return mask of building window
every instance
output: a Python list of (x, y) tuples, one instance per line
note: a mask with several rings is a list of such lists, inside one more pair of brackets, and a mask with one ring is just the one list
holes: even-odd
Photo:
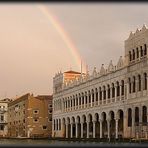
[(44, 125), (42, 126), (43, 130), (46, 130), (47, 128), (48, 127)]
[(33, 119), (33, 120), (35, 123), (39, 121), (39, 119), (35, 118), (37, 119)]
[(133, 60), (135, 60), (135, 52), (133, 48)]
[(147, 90), (147, 73), (144, 73), (144, 90)]
[(133, 60), (132, 59), (131, 51), (129, 51), (129, 61)]
[(140, 46), (141, 52), (141, 58), (143, 55), (143, 51), (142, 46)]
[(139, 58), (139, 52), (138, 48), (136, 48), (137, 54), (137, 58)]
[(49, 115), (51, 112), (52, 114), (52, 110), (48, 110)]
[(145, 43), (144, 46), (144, 55), (147, 55), (147, 47)]
[(0, 125), (0, 130), (4, 130), (4, 125)]
[(135, 92), (136, 83), (135, 80), (135, 75), (133, 78), (133, 92)]
[(52, 118), (50, 118), (49, 117), (48, 122), (51, 122), (52, 120)]
[(35, 114), (38, 114), (39, 112), (39, 110), (33, 110), (34, 115)]
[(2, 114), (0, 119), (3, 123), (4, 119), (4, 116)]

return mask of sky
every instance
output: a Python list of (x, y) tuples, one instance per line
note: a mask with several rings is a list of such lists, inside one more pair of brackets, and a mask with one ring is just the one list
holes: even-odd
[[(111, 59), (115, 66), (120, 56), (124, 56), (124, 41), (128, 38), (131, 31), (135, 32), (137, 28), (142, 28), (143, 24), (148, 25), (148, 3), (69, 3), (45, 3), (1, 3), (0, 6), (0, 77), (0, 98), (6, 98), (4, 97), (14, 98), (25, 94), (29, 92), (35, 95), (48, 95), (52, 94), (53, 80), (53, 76), (60, 71), (64, 72), (69, 70), (80, 71), (81, 64), (81, 60), (83, 64), (82, 69), (85, 73), (86, 64), (91, 75), (94, 67), (96, 67), (99, 73), (102, 63), (107, 68)], [(40, 6), (44, 8), (43, 11)]]

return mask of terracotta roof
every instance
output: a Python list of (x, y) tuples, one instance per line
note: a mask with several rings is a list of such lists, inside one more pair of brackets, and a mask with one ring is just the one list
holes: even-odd
[(67, 71), (63, 73), (71, 73), (76, 74), (80, 74), (82, 73), (78, 72), (70, 70), (71, 71)]

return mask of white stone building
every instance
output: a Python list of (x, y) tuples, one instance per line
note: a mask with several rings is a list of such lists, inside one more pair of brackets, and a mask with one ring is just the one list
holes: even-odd
[[(130, 138), (138, 136), (147, 137), (148, 133), (145, 129), (147, 128), (148, 116), (148, 82), (147, 78), (148, 72), (148, 54), (147, 50), (148, 42), (148, 30), (144, 24), (141, 30), (137, 29), (135, 33), (131, 33), (127, 40), (125, 40), (125, 53), (124, 57), (120, 57), (117, 65), (113, 65), (112, 61), (110, 62), (108, 67), (104, 69), (104, 64), (98, 72), (95, 67), (92, 74), (87, 73), (82, 75), (79, 73), (76, 78), (73, 77), (69, 82), (67, 78), (65, 82), (65, 73), (57, 73), (53, 79), (53, 110), (52, 137), (79, 138), (120, 138), (118, 137)], [(139, 127), (143, 128), (144, 132), (139, 134), (137, 130), (138, 126)], [(72, 70), (66, 73), (76, 74)]]

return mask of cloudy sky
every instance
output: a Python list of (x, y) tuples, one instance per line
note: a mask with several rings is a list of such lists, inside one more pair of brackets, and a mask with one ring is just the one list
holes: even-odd
[[(88, 66), (90, 73), (91, 73), (95, 65), (98, 71), (100, 70), (101, 64), (105, 64), (105, 67), (107, 67), (111, 59), (115, 65), (120, 56), (124, 56), (124, 41), (128, 38), (130, 31), (136, 31), (137, 28), (141, 28), (144, 23), (148, 25), (148, 3), (97, 3), (24, 3), (1, 3), (0, 6), (0, 76), (0, 98), (8, 97), (12, 98), (16, 96), (20, 96), (28, 92), (34, 93), (35, 95), (42, 94), (52, 94), (52, 81), (54, 74), (61, 70), (64, 71), (72, 69), (73, 70), (80, 71), (80, 66), (76, 60), (75, 55), (79, 55)], [(66, 34), (66, 38), (70, 39), (72, 43), (78, 51), (72, 52), (69, 50), (67, 44), (53, 23), (41, 10), (38, 6), (43, 5), (50, 15), (56, 17), (58, 24)]]

